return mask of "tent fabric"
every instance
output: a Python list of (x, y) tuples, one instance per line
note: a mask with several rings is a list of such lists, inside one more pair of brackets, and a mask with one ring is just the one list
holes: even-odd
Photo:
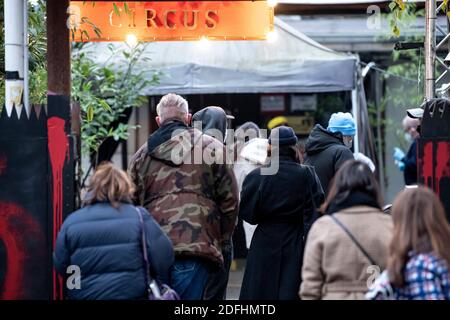
[[(244, 93), (267, 93), (280, 92), (303, 93), (347, 91), (355, 88), (357, 56), (339, 53), (325, 47), (314, 41), (281, 20), (275, 17), (275, 26), (276, 38), (274, 42), (253, 40), (249, 41), (175, 41), (151, 43), (146, 47), (146, 53), (151, 60), (138, 69), (145, 70), (151, 80), (155, 69), (160, 73), (159, 85), (145, 87), (143, 95), (158, 95), (174, 92), (181, 94)], [(92, 43), (82, 49), (90, 52), (88, 56), (98, 62), (106, 61), (108, 57), (104, 52), (109, 51), (98, 47), (112, 45), (105, 43)], [(117, 47), (126, 47), (126, 43), (113, 43)], [(116, 63), (120, 65), (119, 58)]]

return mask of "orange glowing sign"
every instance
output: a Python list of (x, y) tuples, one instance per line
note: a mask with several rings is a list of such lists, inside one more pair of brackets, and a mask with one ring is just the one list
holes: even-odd
[(122, 1), (109, 2), (105, 1), (72, 1), (68, 10), (69, 16), (68, 25), (72, 30), (73, 40), (77, 42), (92, 41), (124, 41), (131, 35), (141, 41), (199, 40), (205, 38), (213, 40), (261, 40), (266, 39), (268, 33), (273, 31), (273, 25), (274, 9), (269, 6), (267, 1), (155, 1), (144, 2)]

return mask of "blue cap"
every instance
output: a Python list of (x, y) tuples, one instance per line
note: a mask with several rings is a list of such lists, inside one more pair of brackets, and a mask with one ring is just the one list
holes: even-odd
[(341, 135), (348, 136), (354, 136), (356, 132), (356, 127), (355, 122), (351, 114), (349, 113), (337, 112), (339, 113), (333, 113), (330, 118), (327, 130), (333, 132), (339, 132), (343, 134)]
[(284, 126), (280, 126), (271, 130), (271, 132), (270, 136), (268, 140), (270, 145), (273, 137), (274, 138), (276, 133), (278, 136), (278, 145), (281, 146), (287, 146), (294, 145), (296, 144), (298, 140), (295, 134), (295, 133), (291, 127)]

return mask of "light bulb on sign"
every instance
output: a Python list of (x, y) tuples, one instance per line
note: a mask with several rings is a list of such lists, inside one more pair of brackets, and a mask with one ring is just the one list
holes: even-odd
[(209, 46), (209, 41), (207, 37), (203, 36), (199, 39), (198, 43), (201, 48), (208, 48)]
[(267, 0), (267, 2), (268, 6), (273, 8), (274, 7), (278, 4), (278, 0)]
[(277, 39), (278, 37), (276, 32), (275, 31), (272, 31), (268, 32), (266, 36), (266, 40), (270, 43), (274, 43)]
[(129, 47), (134, 47), (138, 44), (138, 40), (136, 36), (137, 35), (132, 34), (128, 34), (126, 37), (126, 42)]

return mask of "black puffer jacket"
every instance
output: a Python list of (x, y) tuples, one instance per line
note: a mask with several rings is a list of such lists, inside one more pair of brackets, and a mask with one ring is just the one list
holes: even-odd
[(316, 125), (312, 131), (306, 143), (306, 159), (305, 164), (309, 165), (314, 167), (322, 186), (324, 192), (327, 194), (328, 192), (329, 185), (336, 172), (342, 165), (345, 161), (353, 159), (355, 158), (349, 148), (344, 145), (342, 135), (339, 133), (333, 133), (325, 129), (320, 125)]
[[(68, 216), (59, 232), (53, 257), (55, 267), (61, 275), (66, 275), (68, 265), (75, 265), (79, 267), (81, 272), (81, 289), (67, 290), (68, 299), (113, 300), (144, 299), (146, 294), (145, 273), (141, 242), (141, 224), (135, 207), (129, 204), (122, 204), (117, 210), (107, 203), (98, 203), (81, 209)], [(144, 208), (140, 208), (143, 215), (146, 228), (148, 255), (153, 275), (163, 282), (168, 283), (169, 269), (173, 262), (173, 251), (171, 242), (155, 221)]]

